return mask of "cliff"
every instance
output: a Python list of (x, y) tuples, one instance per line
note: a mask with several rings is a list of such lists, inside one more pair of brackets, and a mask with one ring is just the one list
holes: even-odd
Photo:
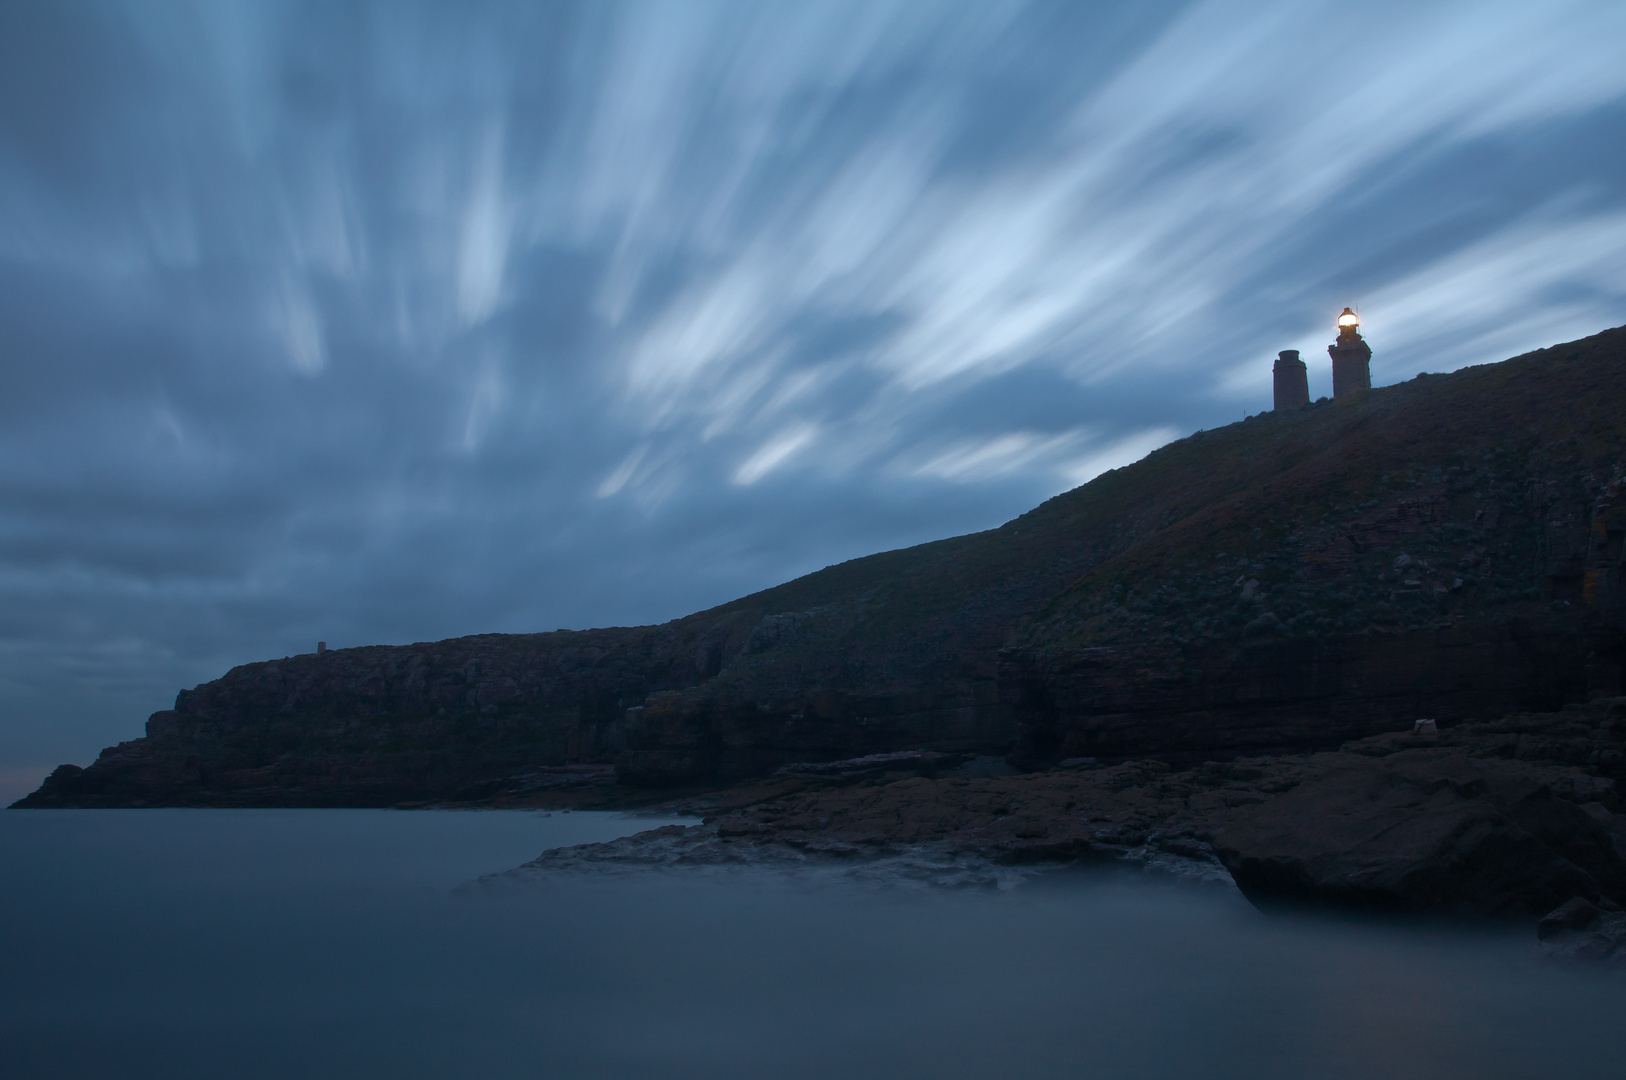
[(1325, 748), (1436, 716), (1444, 724), (1620, 694), (1625, 613), (1621, 562), (1626, 523), (1626, 327), (1505, 361), (1253, 418), (1184, 439), (1054, 499), (998, 529), (851, 561), (663, 626), (465, 638), (418, 645), (340, 650), (242, 666), (189, 692), (147, 722), (147, 736), (106, 750), (87, 770), (64, 765), (20, 805), (388, 805), (429, 800), (509, 803), (550, 798), (602, 777), (611, 762), (623, 787), (712, 786), (770, 772), (781, 765), (908, 749), (1007, 755), (1026, 768), (1070, 758), (1160, 758), (1173, 764)]

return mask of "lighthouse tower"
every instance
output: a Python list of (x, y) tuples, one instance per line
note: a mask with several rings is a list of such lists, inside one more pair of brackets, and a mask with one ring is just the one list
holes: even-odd
[(1368, 390), (1371, 386), (1370, 369), (1371, 350), (1359, 333), (1359, 316), (1347, 306), (1336, 320), (1339, 333), (1336, 343), (1328, 347), (1333, 369), (1333, 394), (1335, 398)]
[(1282, 410), (1309, 404), (1306, 364), (1300, 359), (1298, 350), (1285, 350), (1280, 352), (1273, 369), (1274, 394), (1274, 410)]

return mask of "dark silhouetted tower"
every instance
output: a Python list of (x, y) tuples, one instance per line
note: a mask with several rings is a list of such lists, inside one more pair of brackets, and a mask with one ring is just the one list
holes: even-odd
[(1333, 397), (1338, 397), (1371, 389), (1370, 366), (1371, 350), (1359, 333), (1359, 317), (1347, 306), (1338, 318), (1339, 337), (1336, 343), (1328, 347), (1333, 369)]
[(1274, 410), (1281, 410), (1299, 407), (1309, 403), (1306, 364), (1300, 359), (1298, 350), (1285, 350), (1280, 352), (1274, 366)]

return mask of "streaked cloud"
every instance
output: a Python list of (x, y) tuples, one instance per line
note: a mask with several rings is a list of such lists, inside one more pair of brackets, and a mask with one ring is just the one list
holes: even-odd
[(817, 2), (237, 4), (64, 2), (0, 7), (0, 332), (7, 343), (0, 452), (0, 762), (83, 758), (175, 691), (243, 660), (333, 644), (668, 618), (854, 555), (989, 526), (1180, 435), (1266, 408), (1275, 351), (1303, 350), (1319, 395), (1332, 313), (1351, 302), (1364, 314), (1379, 380), (1484, 361), (1626, 321), (1626, 9), (1617, 4), (1047, 3)]
[(500, 299), (509, 242), (510, 213), (505, 203), (503, 185), (502, 128), (494, 122), (483, 137), (465, 212), (458, 253), (458, 313), (466, 325), (475, 325), (485, 320), (495, 311)]
[[(1596, 332), (1599, 303), (1626, 299), (1626, 212), (1576, 216), (1545, 208), (1377, 290), (1367, 304), (1385, 335), (1429, 352), (1425, 370), (1445, 370), (1527, 351)], [(1403, 378), (1409, 373), (1390, 364), (1379, 364), (1379, 381)]]
[(963, 441), (930, 457), (927, 461), (910, 470), (913, 474), (963, 482), (989, 480), (1018, 471), (1076, 448), (1089, 435), (1082, 431), (1072, 431), (1049, 437), (1031, 432), (1013, 432), (978, 440)]
[(784, 464), (813, 443), (817, 436), (817, 429), (811, 425), (801, 424), (774, 436), (748, 457), (735, 472), (733, 479), (735, 484), (745, 486), (754, 484)]

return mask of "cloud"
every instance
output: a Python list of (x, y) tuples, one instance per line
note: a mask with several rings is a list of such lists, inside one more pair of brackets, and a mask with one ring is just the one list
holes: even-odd
[(325, 349), (321, 320), (310, 294), (300, 283), (284, 279), (278, 306), (273, 316), (286, 346), (287, 354), (294, 368), (305, 374), (314, 374), (321, 371), (325, 363)]
[(734, 473), (733, 481), (736, 485), (747, 486), (752, 485), (787, 462), (814, 442), (818, 433), (814, 425), (800, 424), (772, 437), (745, 460)]
[[(1372, 295), (1367, 305), (1379, 321), (1365, 330), (1409, 345), (1408, 357), (1426, 356), (1426, 369), (1437, 371), (1520, 353), (1594, 332), (1604, 311), (1626, 312), (1626, 212), (1589, 215), (1578, 220), (1562, 213), (1534, 214), (1383, 287)], [(1397, 380), (1407, 373), (1391, 364), (1380, 364), (1378, 372)]]
[(481, 363), (478, 376), (470, 389), (460, 440), (461, 449), (466, 454), (471, 454), (478, 450), (502, 412), (508, 395), (508, 390), (500, 365), (495, 358), (489, 356)]
[(1049, 437), (1031, 432), (1013, 432), (978, 440), (960, 442), (911, 470), (914, 475), (935, 477), (959, 482), (985, 481), (1023, 469), (1045, 459), (1052, 459), (1088, 440), (1087, 432), (1078, 430)]
[(500, 299), (509, 239), (509, 211), (505, 203), (503, 190), (502, 127), (492, 122), (483, 139), (463, 221), (458, 258), (458, 313), (466, 325), (474, 325), (485, 320), (495, 311)]
[(0, 418), (0, 764), (85, 756), (187, 685), (239, 662), (332, 642), (403, 641), (476, 631), (663, 620), (855, 555), (991, 526), (1183, 433), (1268, 407), (1270, 361), (1283, 347), (1323, 356), (1333, 312), (1361, 305), (1379, 379), (1487, 360), (1626, 320), (1626, 70), (1617, 61), (1626, 8), (1588, 4), (1006, 3), (846, 0), (795, 6), (723, 2), (297, 6), (246, 3), (0, 6)]
[(602, 499), (612, 497), (620, 492), (632, 478), (647, 453), (647, 446), (641, 445), (634, 448), (614, 471), (607, 475), (596, 490), (597, 496)]

